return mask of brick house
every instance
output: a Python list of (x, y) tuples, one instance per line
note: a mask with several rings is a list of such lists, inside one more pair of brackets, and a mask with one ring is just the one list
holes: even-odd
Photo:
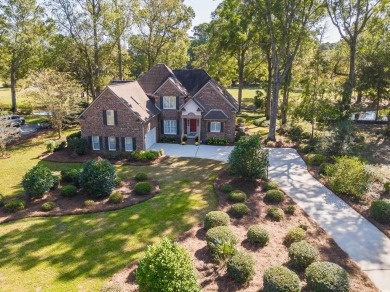
[(235, 120), (238, 107), (236, 100), (220, 85), (202, 69), (188, 70), (172, 70), (164, 64), (157, 64), (136, 81), (112, 81), (80, 116), (81, 130), (82, 137), (88, 139), (91, 150), (106, 150), (113, 151), (117, 150), (130, 151), (137, 149), (147, 149), (163, 137), (173, 137), (180, 141), (185, 134), (189, 138), (193, 138), (197, 135), (202, 142), (211, 137), (224, 138), (233, 143), (235, 136)]

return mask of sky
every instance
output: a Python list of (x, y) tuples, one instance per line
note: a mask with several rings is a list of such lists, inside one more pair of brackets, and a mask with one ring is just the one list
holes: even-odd
[[(185, 4), (191, 6), (194, 10), (196, 15), (192, 23), (193, 27), (205, 22), (211, 22), (211, 14), (222, 0), (184, 0)], [(340, 36), (337, 30), (329, 20), (327, 22), (327, 27), (328, 29), (323, 41), (325, 42), (329, 42), (333, 43), (339, 41)], [(189, 33), (192, 35), (192, 32)]]

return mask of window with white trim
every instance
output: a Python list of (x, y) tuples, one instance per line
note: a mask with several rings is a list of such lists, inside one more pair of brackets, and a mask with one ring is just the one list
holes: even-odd
[(92, 146), (93, 148), (91, 149), (96, 150), (100, 150), (100, 140), (99, 136), (92, 136)]
[(176, 96), (164, 96), (163, 99), (163, 109), (176, 109)]
[(125, 137), (125, 151), (133, 151), (133, 138), (131, 137)]
[(177, 134), (177, 120), (164, 120), (164, 134)]
[(221, 122), (211, 122), (210, 125), (210, 132), (221, 132)]
[(116, 151), (116, 137), (108, 137), (108, 141), (109, 151)]
[(115, 123), (114, 110), (106, 110), (107, 125), (115, 125)]

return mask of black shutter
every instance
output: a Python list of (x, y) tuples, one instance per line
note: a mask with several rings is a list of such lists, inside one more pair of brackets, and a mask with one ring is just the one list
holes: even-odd
[(116, 137), (116, 149), (117, 151), (120, 150), (119, 144), (120, 138), (118, 137)]
[(211, 124), (209, 121), (207, 124), (208, 130), (209, 133), (211, 130)]
[(108, 150), (109, 150), (108, 137), (104, 137), (105, 143), (105, 149)]
[(104, 125), (107, 125), (107, 117), (106, 110), (103, 110), (103, 121)]
[(164, 97), (160, 96), (160, 109), (163, 109), (163, 98)]
[(99, 138), (100, 150), (103, 150), (103, 137), (99, 136)]
[(164, 134), (164, 120), (161, 120), (161, 134)]
[(114, 121), (115, 125), (118, 125), (118, 116), (117, 111), (114, 111)]
[(176, 108), (178, 111), (179, 107), (179, 96), (177, 96), (176, 99)]
[(122, 137), (121, 139), (122, 151), (126, 151), (125, 144), (125, 137)]
[(93, 149), (92, 142), (92, 136), (88, 136), (89, 149), (93, 150), (91, 149)]
[(179, 135), (179, 130), (180, 120), (177, 120), (177, 135)]
[(133, 150), (136, 150), (136, 138), (132, 138)]
[(220, 132), (224, 132), (224, 122), (221, 122), (221, 127), (220, 130), (221, 128)]

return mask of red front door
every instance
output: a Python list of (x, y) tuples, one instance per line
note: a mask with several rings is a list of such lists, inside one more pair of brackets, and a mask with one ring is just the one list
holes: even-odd
[(197, 131), (197, 127), (196, 123), (197, 125), (197, 120), (195, 119), (190, 119), (190, 132), (195, 132)]

